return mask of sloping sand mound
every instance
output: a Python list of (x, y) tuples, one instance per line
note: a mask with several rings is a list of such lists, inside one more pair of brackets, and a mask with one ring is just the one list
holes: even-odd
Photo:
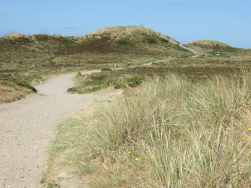
[(222, 50), (225, 51), (234, 48), (232, 47), (231, 46), (221, 42), (212, 40), (197, 40), (199, 41), (194, 41), (186, 44), (186, 46), (190, 47), (197, 51), (197, 52), (202, 53), (202, 54), (207, 52), (210, 51)]
[(2, 37), (4, 39), (12, 39), (23, 38), (27, 38), (32, 39), (44, 37), (51, 38), (51, 37), (56, 38), (62, 38), (62, 36), (58, 34), (52, 35), (41, 34), (27, 35), (19, 33), (10, 33)]
[(26, 35), (18, 33), (10, 33), (4, 36), (3, 37), (3, 38), (8, 39), (14, 39), (22, 37), (27, 37), (28, 39), (29, 35)]
[(224, 43), (216, 41), (210, 40), (197, 40), (199, 41), (194, 41), (187, 44), (187, 45), (200, 46), (198, 47), (212, 48), (216, 47), (223, 48), (227, 48), (232, 47)]
[(83, 41), (87, 39), (100, 38), (102, 38), (102, 36), (105, 36), (110, 38), (114, 40), (121, 39), (126, 39), (132, 41), (140, 41), (144, 40), (145, 37), (159, 38), (159, 34), (155, 31), (149, 28), (143, 27), (129, 27), (113, 26), (109, 26), (107, 27), (95, 30), (85, 35), (81, 35), (76, 37), (73, 37), (73, 40), (79, 41)]

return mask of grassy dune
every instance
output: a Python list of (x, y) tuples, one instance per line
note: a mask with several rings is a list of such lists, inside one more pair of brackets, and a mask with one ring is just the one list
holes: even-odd
[(56, 175), (67, 169), (72, 169), (71, 174), (77, 175), (80, 181), (87, 183), (89, 187), (225, 187), (250, 187), (250, 141), (249, 130), (250, 120), (251, 74), (245, 70), (240, 72), (232, 72), (231, 76), (219, 74), (211, 74), (211, 79), (192, 81), (189, 77), (176, 73), (168, 73), (163, 77), (156, 76), (145, 80), (143, 84), (134, 89), (125, 90), (125, 96), (112, 103), (108, 101), (101, 107), (99, 102), (97, 109), (91, 116), (87, 117), (86, 114), (75, 119), (69, 119), (58, 127), (58, 135), (50, 152), (51, 156), (46, 181), (52, 183), (60, 185), (65, 179)]
[(191, 47), (197, 51), (203, 54), (211, 55), (214, 54), (214, 55), (217, 54), (213, 52), (220, 52), (226, 55), (222, 55), (224, 56), (246, 56), (246, 55), (250, 56), (251, 52), (251, 49), (248, 49), (236, 48), (226, 44), (218, 41), (208, 40), (197, 40), (199, 41), (194, 41), (187, 44), (186, 45), (187, 47)]
[[(162, 40), (155, 31), (147, 28), (139, 27), (126, 28), (118, 27), (107, 27), (83, 36), (73, 37), (63, 37), (59, 35), (48, 35), (40, 34), (34, 35), (10, 34), (0, 38), (0, 62), (1, 68), (0, 73), (1, 79), (7, 79), (14, 76), (23, 76), (27, 75), (40, 74), (56, 72), (75, 71), (81, 69), (85, 69), (102, 68), (106, 66), (113, 67), (115, 63), (119, 67), (129, 63), (133, 64), (137, 61), (137, 64), (144, 63), (155, 57), (159, 56), (163, 57), (183, 55), (192, 55), (192, 53), (185, 51), (181, 48), (177, 47), (171, 43)], [(126, 41), (126, 43), (118, 42), (121, 40)]]
[[(160, 37), (158, 33), (151, 29), (143, 27), (132, 27), (128, 28), (115, 26), (117, 27), (108, 27), (96, 30), (88, 34), (74, 37), (63, 37), (59, 35), (46, 35), (42, 34), (32, 35), (24, 35), (17, 33), (12, 33), (0, 38), (0, 80), (8, 81), (13, 78), (24, 81), (30, 82), (35, 79), (40, 79), (41, 75), (56, 74), (81, 70), (94, 69), (99, 69), (107, 67), (132, 67), (155, 61), (161, 59), (164, 66), (180, 68), (191, 67), (232, 67), (236, 68), (245, 67), (249, 67), (250, 63), (251, 51), (243, 49), (238, 49), (216, 41), (211, 42), (205, 41), (195, 41), (186, 45), (209, 54), (207, 58), (192, 58), (176, 58), (179, 57), (192, 57), (192, 53), (177, 46)], [(169, 56), (177, 57), (170, 62)], [(220, 56), (216, 56), (218, 51), (221, 51)], [(158, 66), (161, 64), (157, 63), (153, 66)], [(5, 92), (5, 96), (8, 94)]]

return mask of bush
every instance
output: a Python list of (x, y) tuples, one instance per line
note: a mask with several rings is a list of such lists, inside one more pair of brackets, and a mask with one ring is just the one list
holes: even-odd
[(146, 38), (146, 41), (149, 43), (157, 43), (157, 40), (153, 38)]
[(175, 49), (178, 50), (187, 52), (191, 52), (187, 49), (183, 48), (179, 46), (173, 46), (175, 47), (170, 47)]
[(126, 40), (122, 39), (119, 39), (115, 42), (118, 44), (130, 46), (133, 46), (134, 44)]
[(164, 38), (163, 39), (161, 36), (160, 41), (165, 42), (170, 42)]
[(89, 93), (97, 91), (103, 88), (101, 87), (103, 86), (92, 86), (89, 88), (87, 88), (79, 86), (80, 87), (74, 87), (67, 89), (67, 92), (78, 93), (78, 94)]
[(178, 58), (190, 58), (187, 56), (181, 56)]
[(77, 43), (67, 38), (65, 38), (65, 45), (68, 46), (75, 46), (80, 44), (78, 43)]
[(143, 80), (142, 78), (137, 77), (134, 77), (130, 78), (126, 78), (126, 80), (128, 84), (130, 87), (134, 87), (141, 84)]
[(126, 85), (123, 83), (120, 83), (116, 85), (115, 84), (114, 89), (116, 89), (126, 88)]
[(102, 68), (101, 71), (112, 71), (112, 69), (108, 68)]
[(32, 91), (37, 91), (34, 87), (29, 84), (28, 82), (19, 80), (15, 78), (12, 78), (11, 81), (12, 82), (19, 86), (24, 87), (30, 89), (34, 90)]

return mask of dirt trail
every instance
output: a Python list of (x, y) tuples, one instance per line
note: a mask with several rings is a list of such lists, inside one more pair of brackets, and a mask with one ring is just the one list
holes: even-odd
[[(118, 91), (108, 91), (95, 94), (84, 94), (86, 95), (70, 94), (66, 93), (67, 88), (75, 86), (72, 79), (77, 73), (72, 73), (51, 78), (43, 83), (34, 87), (38, 90), (38, 94), (32, 94), (18, 101), (6, 103), (0, 105), (0, 183), (0, 187), (7, 188), (37, 188), (41, 187), (40, 181), (42, 177), (45, 166), (46, 159), (48, 155), (46, 151), (50, 141), (54, 139), (55, 133), (54, 129), (62, 120), (67, 119), (92, 103), (94, 99), (103, 96), (107, 96), (115, 94)], [(93, 72), (99, 72), (99, 70), (94, 71), (89, 71), (81, 74), (89, 74)]]

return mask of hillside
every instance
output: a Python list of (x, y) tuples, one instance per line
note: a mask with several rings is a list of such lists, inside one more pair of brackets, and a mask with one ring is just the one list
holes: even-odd
[(148, 62), (157, 57), (180, 56), (189, 56), (193, 55), (192, 53), (160, 37), (157, 32), (151, 29), (143, 27), (132, 27), (128, 28), (115, 26), (96, 30), (88, 34), (74, 37), (65, 37), (58, 35), (47, 35), (43, 34), (27, 35), (16, 33), (11, 33), (0, 38), (0, 64), (1, 68), (0, 73), (1, 78), (7, 78), (15, 76), (19, 74), (25, 75), (30, 74), (38, 74), (55, 71), (59, 71), (60, 72), (80, 69), (97, 68), (101, 68), (105, 66), (111, 67), (115, 64), (120, 67), (126, 66), (128, 64), (138, 64)]
[(129, 54), (152, 55), (162, 55), (167, 56), (171, 55), (175, 56), (184, 55), (191, 55), (193, 54), (177, 46), (161, 37), (157, 32), (151, 29), (143, 27), (128, 27), (111, 26), (104, 28), (93, 31), (89, 34), (73, 37), (69, 37), (69, 39), (79, 44), (75, 45), (70, 48), (66, 49), (66, 53), (77, 53), (85, 51), (93, 52), (106, 53), (118, 53)]
[[(250, 50), (246, 49), (236, 48), (224, 43), (218, 41), (210, 40), (197, 40), (199, 41), (195, 41), (185, 44), (187, 47), (191, 47), (192, 48), (200, 53), (205, 54), (215, 54), (212, 52), (223, 52), (227, 55), (251, 55)], [(207, 53), (210, 52), (212, 53)]]

